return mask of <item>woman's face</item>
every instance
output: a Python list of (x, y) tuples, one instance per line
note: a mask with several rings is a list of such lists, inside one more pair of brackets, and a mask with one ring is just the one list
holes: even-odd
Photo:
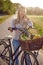
[(23, 9), (22, 8), (19, 12), (20, 19), (21, 18), (23, 18), (25, 14), (25, 10)]

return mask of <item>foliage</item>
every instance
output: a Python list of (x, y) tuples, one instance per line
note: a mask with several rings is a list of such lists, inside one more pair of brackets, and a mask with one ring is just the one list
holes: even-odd
[(27, 8), (27, 14), (32, 15), (43, 15), (43, 9), (36, 7), (34, 8), (31, 7)]
[(9, 0), (0, 0), (0, 14), (11, 14), (15, 13), (17, 9), (20, 4), (16, 3), (11, 3), (11, 1)]
[[(17, 3), (13, 3), (9, 0), (0, 0), (0, 14), (14, 14), (18, 8), (21, 4)], [(43, 9), (41, 9), (37, 7), (34, 8), (30, 7), (25, 9), (27, 9), (27, 14), (34, 15), (43, 15)]]

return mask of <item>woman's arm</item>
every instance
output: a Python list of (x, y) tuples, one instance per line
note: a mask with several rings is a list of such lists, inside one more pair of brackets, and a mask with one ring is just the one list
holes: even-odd
[(28, 22), (28, 26), (31, 28), (33, 28), (33, 22), (29, 20)]

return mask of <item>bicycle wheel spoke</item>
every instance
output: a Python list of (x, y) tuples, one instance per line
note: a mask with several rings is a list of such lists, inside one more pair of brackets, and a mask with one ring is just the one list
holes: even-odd
[(1, 55), (2, 58), (6, 58), (7, 60), (8, 62), (9, 60), (8, 61), (9, 57), (4, 55)]
[[(3, 42), (0, 42), (0, 61), (1, 65), (8, 65), (10, 60), (9, 53), (9, 47), (5, 41), (1, 41)], [(2, 49), (1, 50), (1, 48), (2, 48)]]
[(9, 49), (7, 48), (4, 49), (6, 50), (3, 50), (2, 54), (6, 55), (7, 54)]
[(5, 47), (1, 53), (1, 54), (5, 54), (4, 53), (6, 49)]
[(2, 55), (1, 56), (2, 61), (6, 62), (8, 65), (9, 61), (9, 57)]
[(6, 55), (8, 51), (8, 50), (7, 48), (7, 51), (3, 54)]

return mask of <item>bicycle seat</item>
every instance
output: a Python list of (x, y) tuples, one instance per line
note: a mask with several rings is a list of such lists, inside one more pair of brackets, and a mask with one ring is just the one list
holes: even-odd
[(10, 35), (6, 36), (5, 35), (4, 40), (12, 39), (12, 36)]

